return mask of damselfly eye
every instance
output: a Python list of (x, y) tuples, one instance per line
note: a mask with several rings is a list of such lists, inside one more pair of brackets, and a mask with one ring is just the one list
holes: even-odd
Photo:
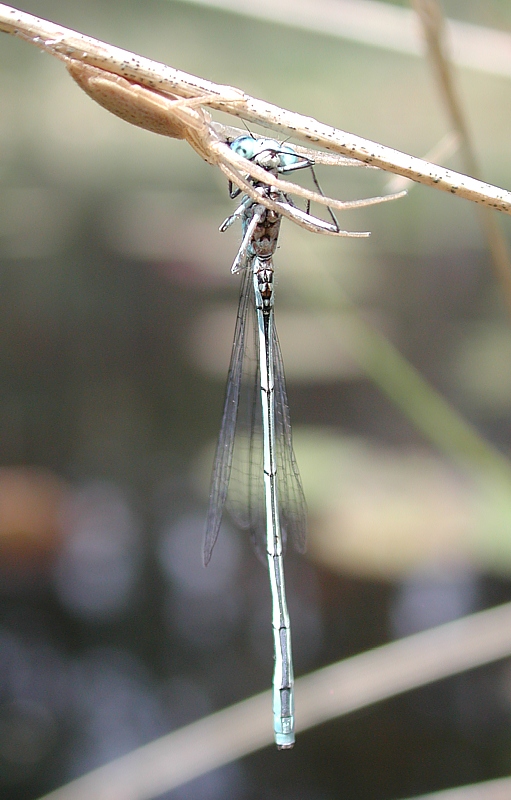
[(300, 162), (300, 158), (296, 152), (293, 148), (287, 145), (281, 145), (278, 151), (280, 158), (280, 165), (283, 167), (287, 167), (292, 166)]
[(252, 160), (257, 151), (258, 140), (255, 140), (252, 136), (244, 135), (234, 140), (230, 145), (231, 150), (237, 154), (249, 160)]

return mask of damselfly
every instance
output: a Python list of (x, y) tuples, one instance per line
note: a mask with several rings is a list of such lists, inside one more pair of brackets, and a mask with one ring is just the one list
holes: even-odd
[[(272, 595), (275, 660), (273, 697), (275, 740), (281, 749), (294, 746), (294, 698), (290, 631), (284, 585), (283, 552), (287, 535), (291, 537), (300, 551), (305, 547), (306, 505), (293, 449), (281, 352), (273, 320), (273, 258), (282, 216), (310, 231), (337, 236), (366, 237), (369, 233), (340, 230), (331, 209), (354, 209), (399, 198), (406, 192), (351, 201), (341, 201), (322, 195), (312, 170), (316, 191), (282, 179), (281, 175), (312, 167), (314, 163), (360, 166), (360, 162), (336, 154), (291, 147), (275, 140), (243, 135), (213, 121), (201, 106), (212, 101), (243, 103), (246, 95), (229, 87), (194, 97), (183, 97), (144, 86), (107, 71), (60, 54), (73, 78), (96, 102), (131, 123), (151, 131), (187, 141), (206, 162), (219, 167), (230, 182), (232, 199), (244, 192), (239, 208), (220, 226), (223, 231), (238, 219), (242, 219), (243, 237), (232, 271), (243, 271), (240, 299), (221, 430), (215, 459), (204, 550), (204, 562), (208, 564), (219, 530), (234, 462), (246, 465), (243, 474), (238, 470), (237, 494), (230, 491), (230, 511), (241, 526), (250, 529), (256, 547), (268, 561)], [(253, 373), (243, 400), (243, 362), (249, 362), (247, 328), (248, 315), (254, 316)], [(328, 207), (331, 217), (330, 223), (309, 213), (311, 200)], [(244, 405), (248, 422), (244, 437), (235, 435), (239, 412)], [(290, 200), (290, 192), (307, 200), (307, 211), (303, 211)]]
[[(253, 191), (243, 196), (239, 206), (219, 229), (224, 232), (235, 220), (242, 219), (243, 238), (232, 268), (233, 273), (242, 272), (241, 291), (222, 422), (215, 458), (204, 548), (204, 563), (209, 562), (218, 535), (232, 473), (229, 508), (237, 523), (250, 531), (256, 548), (267, 560), (271, 586), (274, 653), (273, 700), (274, 730), (276, 745), (282, 749), (291, 748), (295, 742), (294, 727), (293, 671), (290, 624), (285, 593), (283, 558), (286, 539), (291, 538), (299, 551), (304, 550), (306, 533), (306, 504), (293, 448), (282, 358), (274, 321), (274, 271), (273, 258), (277, 245), (281, 219), (280, 209), (285, 209), (289, 216), (323, 232), (338, 234), (339, 228), (332, 212), (330, 223), (297, 208), (286, 194), (271, 182), (280, 174), (313, 167), (312, 159), (299, 155), (292, 147), (273, 140), (245, 135), (231, 143), (233, 152), (265, 170), (266, 183), (247, 175)], [(245, 430), (235, 437), (239, 415), (244, 416)], [(256, 201), (253, 195), (270, 200), (271, 208)], [(240, 189), (234, 189), (230, 186), (232, 199), (241, 194)], [(249, 334), (251, 319), (254, 337)], [(252, 369), (243, 367), (250, 360)]]

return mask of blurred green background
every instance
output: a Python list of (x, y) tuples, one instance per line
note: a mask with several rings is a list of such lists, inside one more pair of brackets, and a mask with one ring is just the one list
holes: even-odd
[[(270, 686), (272, 661), (269, 595), (265, 571), (228, 519), (207, 572), (201, 566), (201, 539), (237, 305), (238, 279), (229, 274), (241, 231), (217, 232), (232, 207), (223, 177), (184, 144), (131, 127), (97, 106), (75, 85), (59, 62), (13, 37), (0, 37), (0, 784), (6, 798), (32, 798), (178, 726)], [(309, 234), (284, 221), (278, 254), (277, 321), (286, 369), (295, 447), (309, 505), (309, 551), (303, 558), (289, 552), (287, 579), (298, 675), (402, 635), (511, 599), (511, 483), (504, 460), (511, 446), (511, 329), (473, 204), (424, 187), (414, 187), (401, 201), (342, 214), (342, 228), (373, 231), (370, 240), (338, 240)], [(210, 80), (240, 87), (250, 94), (421, 157), (450, 129), (427, 60), (172, 0), (33, 1), (22, 6), (31, 13)], [(502, 663), (444, 682), (302, 734), (292, 754), (264, 751), (169, 794), (168, 798), (282, 798), (286, 800), (387, 800), (511, 773), (511, 663)], [(408, 419), (387, 394), (407, 406), (407, 385), (397, 360), (386, 374), (386, 392), (367, 376), (368, 365), (381, 359), (384, 336), (494, 449), (470, 460), (448, 438), (442, 448)], [(460, 69), (456, 77), (484, 180), (511, 187), (511, 80)], [(389, 176), (368, 169), (317, 169), (324, 193), (347, 200), (387, 192)], [(511, 32), (509, 1), (443, 2), (450, 17)], [(416, 416), (427, 415), (432, 396), (425, 384)], [(511, 220), (500, 214), (498, 222), (509, 239)], [(456, 154), (445, 165), (464, 171)]]

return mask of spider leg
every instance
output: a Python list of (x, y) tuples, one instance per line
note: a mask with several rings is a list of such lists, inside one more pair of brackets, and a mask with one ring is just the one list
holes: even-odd
[[(294, 183), (282, 180), (272, 175), (271, 185), (286, 194), (295, 194), (305, 199), (340, 210), (364, 207), (401, 198), (405, 193), (401, 192), (388, 195), (348, 201), (341, 201), (307, 189)], [(224, 154), (224, 164), (226, 161), (239, 170), (249, 174), (253, 179), (268, 185), (268, 172), (261, 167), (233, 152), (226, 144), (219, 141), (215, 146), (215, 150)]]
[[(255, 202), (264, 206), (289, 219), (303, 228), (315, 233), (320, 233), (343, 237), (364, 238), (370, 235), (369, 232), (356, 232), (344, 231), (333, 225), (311, 215), (294, 206), (290, 202), (277, 200), (268, 197), (261, 187), (255, 187), (234, 169), (231, 164), (226, 164), (223, 160), (217, 164), (227, 178), (237, 185)], [(274, 185), (272, 180), (271, 185)]]

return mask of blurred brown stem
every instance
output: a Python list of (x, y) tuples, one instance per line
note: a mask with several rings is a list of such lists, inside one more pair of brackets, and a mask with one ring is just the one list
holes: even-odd
[[(431, 63), (436, 75), (437, 81), (453, 127), (460, 135), (460, 146), (465, 168), (472, 176), (480, 179), (480, 173), (459, 94), (455, 84), (454, 71), (449, 57), (444, 16), (439, 0), (411, 0), (412, 5), (420, 19), (426, 42)], [(495, 273), (503, 291), (505, 301), (509, 315), (511, 316), (511, 263), (507, 241), (490, 209), (480, 207), (479, 212), (481, 224), (488, 244)]]

